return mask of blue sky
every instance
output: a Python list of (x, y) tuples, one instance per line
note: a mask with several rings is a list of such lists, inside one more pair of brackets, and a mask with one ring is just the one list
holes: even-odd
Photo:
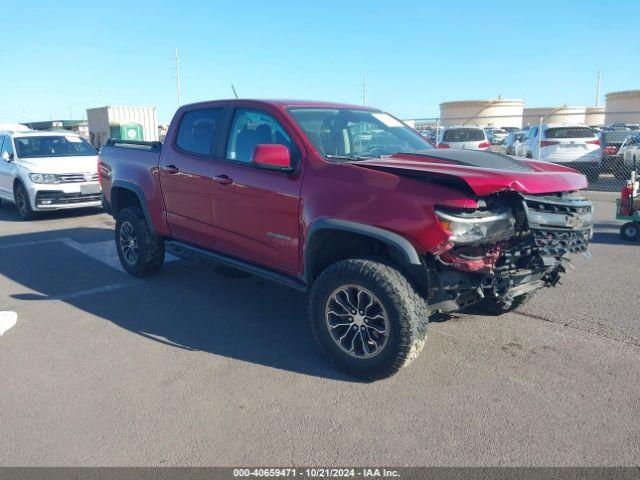
[(586, 105), (594, 104), (596, 71), (602, 70), (601, 105), (606, 92), (640, 88), (640, 36), (637, 28), (624, 28), (624, 13), (638, 17), (637, 1), (571, 1), (503, 2), (459, 0), (455, 2), (401, 1), (191, 1), (137, 0), (101, 2), (57, 2), (34, 0), (4, 4), (3, 38), (0, 47), (3, 66), (0, 81), (0, 121), (28, 121), (85, 116), (84, 109), (104, 105), (157, 105), (160, 122), (168, 122), (176, 107), (175, 80), (172, 59), (176, 46), (180, 51), (183, 103), (233, 96), (229, 84), (233, 83), (241, 97), (266, 98), (302, 98), (362, 103), (362, 77), (368, 78), (368, 102), (406, 119), (438, 115), (440, 101), (497, 97), (526, 99), (527, 106)]

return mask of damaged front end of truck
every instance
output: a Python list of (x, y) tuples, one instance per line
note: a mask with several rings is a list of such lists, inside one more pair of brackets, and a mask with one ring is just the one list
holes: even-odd
[(576, 193), (529, 195), (508, 191), (480, 198), (477, 209), (459, 209), (435, 208), (440, 227), (449, 234), (449, 239), (424, 257), (429, 283), (429, 303), (434, 310), (448, 312), (462, 309), (481, 302), (499, 306), (507, 310), (515, 300), (543, 287), (556, 286), (569, 261), (568, 255), (578, 253), (588, 255), (588, 245), (592, 235), (593, 215), (591, 203)]

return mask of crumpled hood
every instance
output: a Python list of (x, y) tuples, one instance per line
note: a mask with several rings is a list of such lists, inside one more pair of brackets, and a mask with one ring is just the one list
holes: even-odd
[(17, 161), (18, 165), (29, 170), (30, 172), (35, 173), (66, 174), (93, 173), (97, 173), (97, 154), (90, 156), (47, 157), (41, 158), (19, 158)]
[(530, 160), (521, 160), (494, 152), (459, 150), (450, 150), (427, 150), (410, 154), (398, 154), (382, 158), (354, 162), (353, 165), (409, 176), (445, 180), (450, 179), (453, 183), (463, 181), (478, 197), (498, 192), (510, 190), (525, 194), (535, 194), (552, 193), (584, 189), (588, 184), (584, 176), (572, 169), (555, 164)]

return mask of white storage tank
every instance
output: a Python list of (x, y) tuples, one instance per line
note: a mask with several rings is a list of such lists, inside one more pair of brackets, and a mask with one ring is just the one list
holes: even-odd
[(591, 126), (600, 126), (605, 125), (605, 107), (586, 107), (585, 116), (585, 124)]
[(105, 144), (109, 138), (151, 141), (158, 141), (158, 124), (156, 107), (120, 106), (106, 106), (95, 108), (87, 109), (87, 116), (90, 140), (93, 145), (98, 148)]
[(606, 94), (605, 124), (609, 125), (615, 123), (632, 123), (636, 124), (640, 123), (640, 90), (625, 91), (613, 92)]
[(524, 106), (524, 101), (517, 99), (503, 99), (499, 97), (498, 99), (482, 100), (471, 100), (444, 102), (440, 104), (440, 121), (442, 125), (456, 125), (461, 124), (483, 126), (491, 126), (499, 128), (506, 127), (515, 127), (520, 128), (522, 125), (522, 117)]
[(562, 106), (560, 107), (528, 108), (524, 109), (524, 126), (528, 126), (538, 124), (542, 116), (542, 123), (565, 124), (585, 124), (586, 116), (586, 107), (576, 107)]

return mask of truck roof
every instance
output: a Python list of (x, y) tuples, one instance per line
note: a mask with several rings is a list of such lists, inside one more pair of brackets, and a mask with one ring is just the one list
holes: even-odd
[(361, 105), (357, 105), (335, 102), (330, 102), (310, 100), (280, 99), (260, 99), (240, 98), (238, 99), (226, 99), (206, 101), (184, 105), (181, 107), (190, 107), (202, 105), (208, 105), (220, 103), (223, 104), (233, 104), (254, 103), (272, 106), (277, 108), (298, 107), (313, 107), (336, 108), (344, 108), (364, 110), (375, 111), (380, 111), (379, 109)]

